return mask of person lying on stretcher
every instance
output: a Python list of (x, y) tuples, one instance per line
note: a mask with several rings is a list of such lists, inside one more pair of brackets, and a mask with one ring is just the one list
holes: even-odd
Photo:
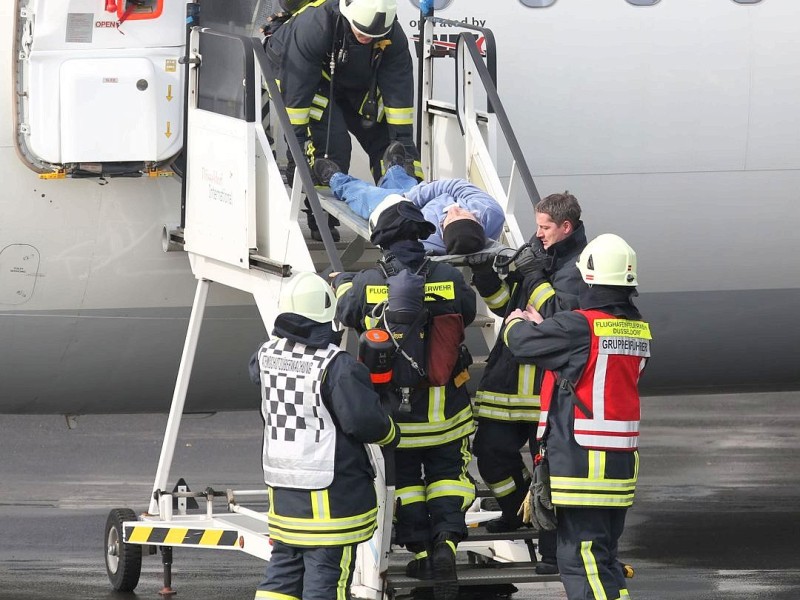
[(436, 227), (436, 232), (422, 242), (429, 255), (462, 255), (480, 252), (500, 235), (505, 219), (504, 211), (496, 200), (478, 187), (463, 179), (444, 179), (419, 183), (417, 179), (407, 172), (405, 151), (401, 143), (395, 142), (388, 147), (383, 159), (384, 163), (388, 168), (377, 186), (343, 173), (331, 159), (316, 158), (312, 169), (317, 183), (329, 187), (336, 198), (345, 202), (353, 212), (366, 219), (382, 205), (393, 205), (398, 199), (391, 196), (401, 196), (419, 207), (425, 218)]

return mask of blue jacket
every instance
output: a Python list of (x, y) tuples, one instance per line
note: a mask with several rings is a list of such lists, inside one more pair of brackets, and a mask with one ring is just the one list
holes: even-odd
[(473, 213), (484, 228), (487, 238), (496, 240), (500, 234), (505, 218), (502, 208), (494, 198), (476, 186), (463, 179), (441, 179), (426, 183), (421, 183), (403, 194), (418, 206), (427, 220), (436, 226), (436, 232), (425, 240), (421, 240), (427, 251), (436, 254), (445, 254), (445, 247), (442, 237), (442, 222), (446, 215), (446, 208), (455, 203)]

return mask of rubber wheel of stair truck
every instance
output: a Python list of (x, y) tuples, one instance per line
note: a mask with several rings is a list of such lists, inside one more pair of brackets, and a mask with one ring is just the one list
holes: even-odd
[(138, 583), (141, 571), (142, 557), (142, 545), (124, 543), (123, 523), (127, 521), (137, 521), (137, 516), (134, 511), (124, 508), (118, 508), (110, 511), (106, 523), (104, 540), (105, 544), (105, 564), (108, 577), (114, 590), (122, 592), (130, 592), (134, 590)]

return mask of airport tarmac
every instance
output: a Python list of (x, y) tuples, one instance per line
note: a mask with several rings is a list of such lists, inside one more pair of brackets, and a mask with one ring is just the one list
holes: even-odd
[[(800, 596), (800, 551), (795, 540), (800, 528), (800, 393), (690, 396), (646, 398), (643, 403), (640, 484), (621, 544), (621, 556), (636, 567), (636, 576), (630, 583), (631, 598), (658, 600), (759, 600), (794, 600)], [(126, 506), (138, 512), (147, 508), (167, 415), (81, 416), (75, 429), (68, 429), (64, 416), (0, 416), (0, 600), (156, 598), (162, 582), (160, 557), (145, 557), (137, 593), (121, 595), (111, 590), (104, 568), (104, 525), (109, 509)], [(260, 460), (261, 426), (257, 413), (222, 413), (211, 416), (190, 416), (184, 419), (170, 480), (184, 477), (193, 489), (256, 488), (261, 486)], [(251, 599), (265, 563), (239, 552), (175, 549), (172, 585), (182, 600)], [(552, 585), (547, 590), (520, 584), (514, 599), (564, 600), (564, 591)]]

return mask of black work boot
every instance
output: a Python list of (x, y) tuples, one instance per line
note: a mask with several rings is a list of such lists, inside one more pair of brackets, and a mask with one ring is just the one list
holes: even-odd
[(405, 569), (406, 576), (425, 580), (429, 580), (434, 578), (434, 573), (432, 560), (430, 556), (432, 552), (427, 548), (415, 551), (417, 549), (407, 548), (414, 553), (414, 559), (408, 562)]
[(555, 575), (559, 574), (559, 570), (556, 559), (555, 557), (543, 557), (536, 563), (535, 570), (536, 574), (541, 575)]
[(333, 160), (325, 158), (315, 158), (312, 168), (312, 173), (314, 177), (314, 181), (315, 185), (324, 186), (329, 186), (331, 177), (336, 173), (341, 172), (340, 168)]
[(384, 174), (391, 166), (398, 166), (405, 167), (407, 157), (405, 149), (402, 143), (398, 141), (394, 141), (389, 144), (384, 153), (382, 159), (382, 166)]
[[(306, 213), (308, 226), (313, 240), (322, 241), (322, 237), (314, 215), (306, 199), (306, 208), (302, 209), (302, 212)], [(334, 217), (326, 213), (328, 220), (328, 225), (334, 242), (338, 242), (340, 239), (340, 235), (338, 231), (335, 227), (341, 223)]]
[(434, 577), (434, 600), (456, 600), (458, 596), (458, 586), (456, 568), (456, 552), (457, 538), (447, 533), (443, 533), (436, 536), (432, 557)]
[(514, 515), (511, 516), (503, 515), (502, 516), (491, 520), (485, 523), (486, 530), (490, 533), (502, 533), (511, 532), (516, 530), (523, 526), (523, 523), (521, 517)]

